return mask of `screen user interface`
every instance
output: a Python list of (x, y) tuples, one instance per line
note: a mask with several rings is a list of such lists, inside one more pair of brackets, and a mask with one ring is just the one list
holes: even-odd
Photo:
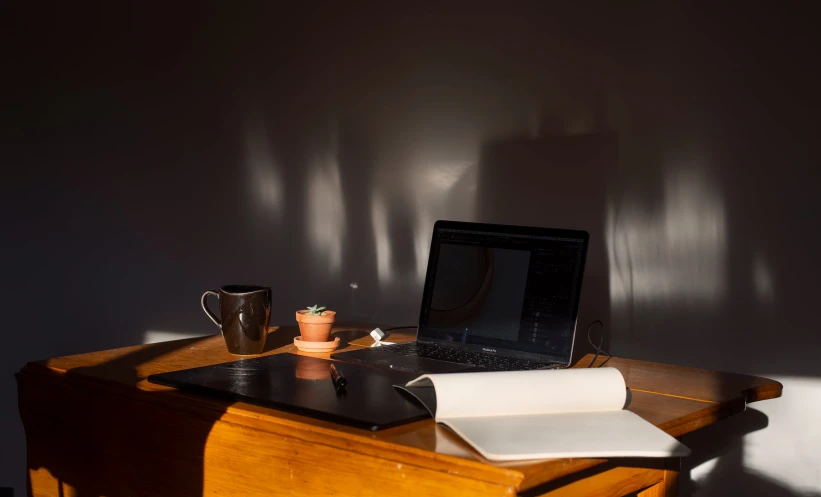
[(433, 280), (426, 283), (430, 288), (423, 306), (424, 335), (436, 339), (563, 357), (570, 355), (586, 250), (586, 238), (493, 233), (454, 229), (439, 229), (437, 242), (432, 250)]

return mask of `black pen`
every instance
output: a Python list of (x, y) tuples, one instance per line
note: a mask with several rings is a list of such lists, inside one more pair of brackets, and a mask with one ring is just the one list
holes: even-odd
[(347, 384), (347, 380), (339, 370), (335, 364), (331, 363), (330, 367), (331, 377), (334, 387), (337, 392), (344, 390)]

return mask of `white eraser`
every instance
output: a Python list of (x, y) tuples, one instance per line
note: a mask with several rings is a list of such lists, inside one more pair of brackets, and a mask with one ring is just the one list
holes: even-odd
[(376, 328), (370, 332), (370, 335), (375, 341), (380, 342), (386, 335), (386, 333), (379, 328)]

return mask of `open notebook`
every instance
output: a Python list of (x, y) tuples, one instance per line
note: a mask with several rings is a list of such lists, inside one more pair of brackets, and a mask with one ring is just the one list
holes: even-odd
[(591, 369), (540, 370), (531, 371), (435, 374), (424, 375), (398, 388), (410, 393), (422, 402), (437, 422), (450, 428), (487, 459), (498, 461), (574, 457), (678, 457), (690, 455), (689, 449), (674, 438), (625, 408), (628, 397), (624, 380), (620, 372), (612, 367)]

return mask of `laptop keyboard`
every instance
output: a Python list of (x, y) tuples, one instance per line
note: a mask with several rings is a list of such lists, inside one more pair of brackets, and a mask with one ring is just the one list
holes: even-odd
[(432, 346), (417, 342), (411, 342), (402, 344), (387, 346), (380, 350), (389, 351), (398, 355), (412, 356), (482, 367), (495, 371), (529, 370), (562, 366), (560, 363), (542, 363), (496, 355), (478, 353), (444, 347)]

